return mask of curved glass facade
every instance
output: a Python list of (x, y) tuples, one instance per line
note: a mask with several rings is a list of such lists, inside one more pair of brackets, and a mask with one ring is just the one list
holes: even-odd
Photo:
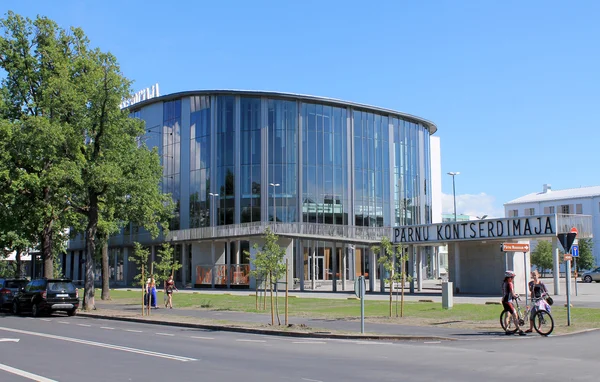
[[(171, 224), (173, 230), (265, 221), (314, 223), (371, 227), (387, 227), (399, 225), (425, 224), (431, 222), (431, 185), (429, 161), (429, 126), (415, 118), (404, 117), (398, 113), (374, 110), (361, 106), (324, 100), (320, 102), (295, 96), (265, 97), (250, 94), (230, 92), (189, 96), (162, 102), (162, 141), (149, 134), (145, 142), (159, 146), (164, 165), (163, 190), (172, 194), (177, 207), (176, 215)], [(144, 107), (134, 115), (144, 115)]]

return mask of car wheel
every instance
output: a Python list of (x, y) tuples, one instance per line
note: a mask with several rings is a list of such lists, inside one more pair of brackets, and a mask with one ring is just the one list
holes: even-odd
[(77, 310), (75, 307), (74, 309), (67, 311), (67, 315), (69, 316), (73, 316), (76, 315)]
[(589, 283), (593, 282), (592, 281), (592, 279), (590, 275), (586, 275), (584, 278), (584, 282)]
[(39, 317), (41, 315), (40, 306), (39, 308), (39, 303), (34, 303), (32, 306), (32, 316), (35, 317)]
[(13, 301), (12, 308), (12, 312), (14, 315), (18, 315), (20, 313), (19, 308), (17, 301)]

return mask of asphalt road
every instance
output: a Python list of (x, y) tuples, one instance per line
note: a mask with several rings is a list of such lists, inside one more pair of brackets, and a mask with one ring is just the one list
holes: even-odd
[(538, 336), (519, 337), (515, 336), (480, 337), (476, 340), (405, 342), (338, 340), (265, 336), (242, 333), (219, 332), (76, 317), (56, 316), (41, 318), (6, 316), (0, 318), (0, 381), (155, 381), (237, 381), (252, 382), (283, 381), (417, 381), (502, 381), (525, 378), (529, 381), (597, 380), (597, 345), (600, 340), (600, 332), (546, 338)]

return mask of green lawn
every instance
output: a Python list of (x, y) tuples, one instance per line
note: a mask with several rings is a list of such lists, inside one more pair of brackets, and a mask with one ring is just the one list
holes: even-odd
[[(418, 325), (443, 325), (450, 326), (499, 328), (500, 305), (470, 304), (454, 304), (453, 309), (443, 309), (440, 303), (424, 302), (404, 302), (404, 318), (396, 317), (396, 306), (394, 301), (393, 310), (393, 317), (389, 318), (389, 301), (368, 300), (368, 296), (365, 305), (365, 316), (367, 320), (372, 321)], [(289, 298), (289, 316), (335, 319), (358, 319), (360, 315), (360, 300), (351, 299), (299, 298)], [(240, 295), (191, 293), (175, 293), (173, 299), (176, 308), (191, 308), (251, 312), (262, 312), (263, 300), (259, 298), (259, 310), (256, 309), (256, 298), (250, 290), (247, 296)], [(571, 326), (567, 326), (567, 312), (564, 306), (553, 306), (552, 311), (557, 332), (567, 332), (600, 327), (600, 309), (584, 308), (571, 308)], [(111, 290), (111, 304), (142, 304), (142, 291)], [(283, 315), (285, 298), (279, 297), (279, 310)], [(163, 293), (158, 291), (159, 307), (163, 300)], [(270, 298), (266, 299), (266, 311), (270, 311)], [(400, 311), (400, 304), (398, 304), (398, 314)], [(98, 298), (101, 291), (97, 290)]]

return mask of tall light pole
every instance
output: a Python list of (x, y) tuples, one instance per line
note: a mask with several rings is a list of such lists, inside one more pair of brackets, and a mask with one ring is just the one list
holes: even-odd
[[(218, 195), (220, 194), (216, 193), (209, 192), (209, 196), (211, 197), (211, 201), (213, 202), (211, 205), (212, 207), (214, 204), (214, 202), (215, 198), (220, 196)], [(213, 210), (212, 212), (211, 210), (211, 220), (214, 220), (213, 221), (213, 226), (217, 225), (213, 218), (212, 219), (213, 213), (213, 212), (217, 212)]]
[(455, 176), (460, 174), (460, 172), (448, 172), (447, 174), (452, 176), (453, 186), (453, 191), (454, 209), (454, 221), (457, 221), (456, 201), (455, 184)]
[(276, 211), (275, 194), (275, 188), (281, 185), (278, 183), (270, 183), (269, 185), (273, 187), (273, 199), (274, 217), (273, 221), (276, 222)]

